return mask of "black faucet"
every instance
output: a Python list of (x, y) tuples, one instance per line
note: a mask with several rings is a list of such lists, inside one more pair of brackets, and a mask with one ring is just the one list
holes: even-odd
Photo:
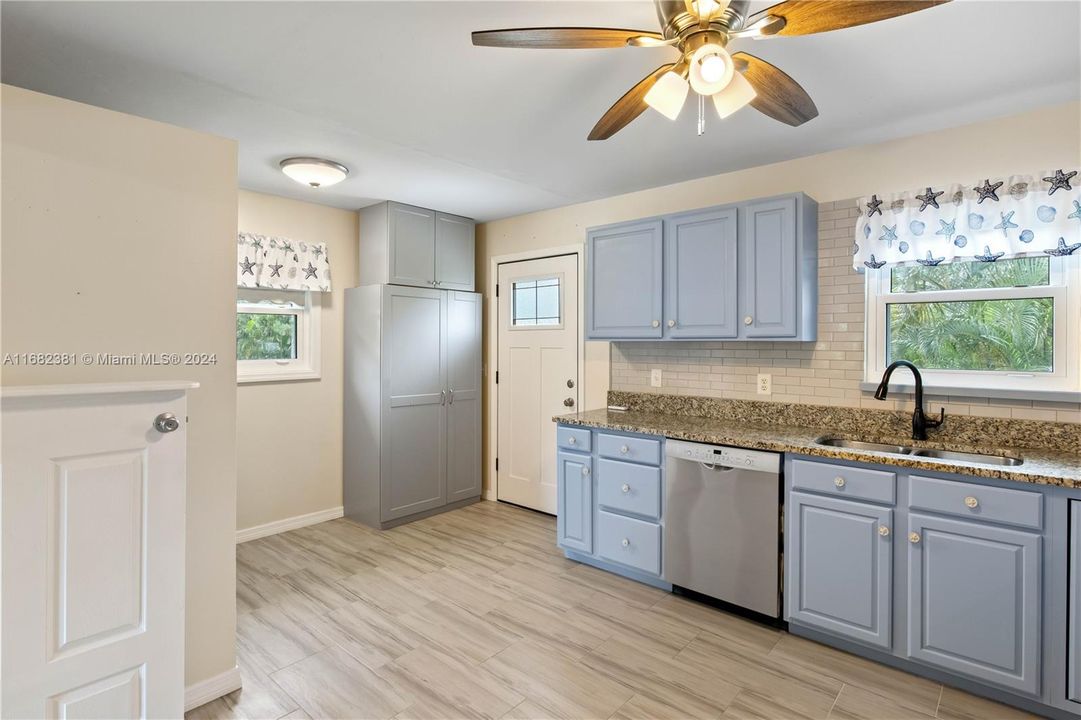
[(934, 428), (940, 426), (944, 420), (945, 415), (944, 408), (940, 408), (940, 417), (936, 419), (929, 419), (925, 416), (923, 408), (923, 383), (921, 373), (913, 363), (905, 360), (897, 360), (889, 365), (884, 372), (882, 379), (874, 395), (876, 400), (885, 400), (888, 393), (888, 386), (890, 378), (895, 369), (900, 366), (907, 367), (913, 374), (915, 381), (915, 407), (912, 419), (912, 440), (927, 440), (927, 427)]

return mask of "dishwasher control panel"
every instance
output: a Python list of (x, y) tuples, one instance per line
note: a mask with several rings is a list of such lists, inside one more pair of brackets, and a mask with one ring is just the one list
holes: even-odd
[(678, 459), (709, 464), (767, 472), (778, 472), (780, 467), (780, 454), (739, 448), (673, 440), (666, 440), (666, 455), (671, 459)]

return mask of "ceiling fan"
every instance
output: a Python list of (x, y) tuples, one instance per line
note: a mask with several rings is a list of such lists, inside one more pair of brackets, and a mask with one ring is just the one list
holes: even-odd
[(660, 66), (628, 91), (599, 120), (588, 136), (588, 140), (606, 140), (634, 120), (649, 106), (674, 121), (680, 112), (691, 88), (699, 95), (699, 135), (704, 129), (704, 99), (709, 96), (722, 120), (747, 104), (768, 116), (792, 126), (798, 126), (818, 116), (818, 109), (804, 89), (786, 73), (766, 61), (746, 52), (729, 53), (726, 48), (731, 40), (772, 36), (805, 35), (872, 23), (942, 4), (950, 0), (787, 0), (748, 17), (749, 0), (654, 0), (662, 32), (606, 28), (556, 27), (506, 29), (472, 32), (474, 46), (553, 49), (570, 49), (672, 46), (681, 52), (678, 61)]

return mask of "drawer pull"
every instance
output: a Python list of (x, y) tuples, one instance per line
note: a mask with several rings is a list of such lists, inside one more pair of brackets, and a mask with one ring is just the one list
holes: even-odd
[(620, 453), (623, 454), (627, 454), (629, 451), (629, 447), (626, 445), (624, 445), (620, 447)]
[(567, 442), (571, 445), (576, 445), (577, 441), (575, 437), (572, 436), (568, 438)]
[(922, 538), (919, 533), (913, 531), (909, 533), (908, 537), (911, 544), (918, 544)]
[(585, 476), (589, 476), (590, 474), (590, 468), (588, 467), (583, 467), (582, 470), (582, 475)]
[(629, 484), (624, 484), (621, 486), (621, 490), (624, 494), (629, 493), (631, 488), (630, 488)]
[(834, 478), (834, 485), (838, 488), (842, 488), (845, 486), (846, 482), (844, 478), (840, 476)]
[(883, 537), (888, 537), (890, 534), (890, 530), (888, 526), (880, 525), (878, 529), (878, 534)]
[(621, 541), (621, 545), (625, 548), (629, 547), (630, 543), (629, 539), (624, 537)]
[(978, 507), (979, 503), (978, 499), (973, 496), (968, 496), (964, 498), (964, 503), (968, 508), (973, 509)]

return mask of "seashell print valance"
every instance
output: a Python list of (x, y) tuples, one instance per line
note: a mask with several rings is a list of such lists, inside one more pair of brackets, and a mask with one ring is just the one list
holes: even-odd
[(1064, 168), (1028, 175), (983, 178), (964, 184), (930, 186), (909, 192), (892, 194), (880, 193), (861, 198), (853, 248), (854, 266), (857, 270), (876, 269), (889, 265), (904, 264), (934, 265), (954, 261), (994, 262), (1000, 259), (1036, 255), (1062, 256), (1081, 253), (1081, 177), (1076, 169)]
[(312, 244), (281, 237), (273, 237), (240, 232), (237, 238), (237, 286), (247, 288), (266, 288), (286, 290), (329, 292), (331, 288), (329, 260), (325, 243)]

